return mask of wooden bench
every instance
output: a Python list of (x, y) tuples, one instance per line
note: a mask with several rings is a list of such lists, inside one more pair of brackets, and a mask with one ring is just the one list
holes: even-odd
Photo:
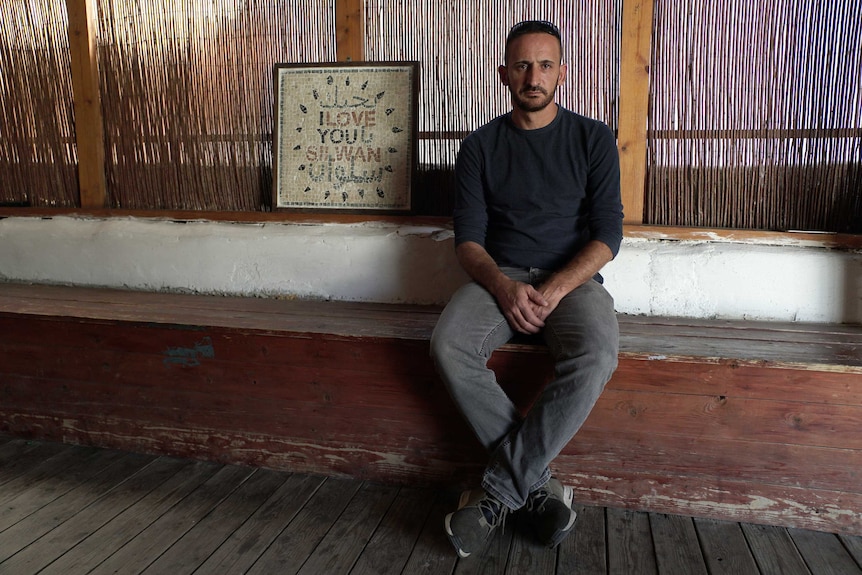
[[(476, 482), (485, 458), (433, 372), (427, 343), (439, 311), (435, 308), (380, 304), (300, 301), (151, 293), (85, 288), (0, 284), (0, 430), (21, 436), (307, 472), (412, 484), (467, 484)], [(555, 462), (554, 472), (575, 487), (579, 502), (862, 535), (862, 328), (854, 326), (688, 320), (621, 316), (621, 364), (582, 430)], [(548, 378), (552, 369), (543, 347), (510, 344), (494, 356), (492, 364), (513, 399), (525, 408), (536, 395), (536, 371)]]

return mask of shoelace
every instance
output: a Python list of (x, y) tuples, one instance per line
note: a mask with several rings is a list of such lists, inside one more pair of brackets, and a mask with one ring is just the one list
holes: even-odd
[(540, 489), (530, 494), (528, 499), (529, 505), (529, 509), (532, 511), (536, 511), (541, 509), (544, 505), (547, 500), (550, 496), (550, 492), (545, 489)]
[(483, 514), (487, 523), (494, 528), (504, 523), (506, 514), (503, 510), (503, 504), (486, 497), (479, 501), (477, 505), (480, 510)]

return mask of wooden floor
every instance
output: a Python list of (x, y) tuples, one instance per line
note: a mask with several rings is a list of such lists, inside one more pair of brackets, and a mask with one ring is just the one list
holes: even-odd
[(458, 493), (396, 487), (353, 480), (305, 475), (13, 438), (0, 434), (0, 575), (112, 573), (184, 574), (382, 574), (561, 573), (674, 574), (862, 574), (862, 538), (789, 529), (581, 506), (575, 533), (552, 552), (534, 545), (520, 529), (515, 515), (482, 555), (458, 561), (442, 531), (443, 517), (457, 501)]

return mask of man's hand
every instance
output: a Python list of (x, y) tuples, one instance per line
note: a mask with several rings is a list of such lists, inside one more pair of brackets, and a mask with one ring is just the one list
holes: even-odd
[(520, 333), (531, 334), (537, 333), (544, 325), (544, 321), (554, 310), (565, 295), (592, 278), (613, 256), (609, 247), (600, 241), (592, 240), (562, 268), (553, 274), (537, 289), (525, 283), (512, 280), (502, 273), (494, 261), (481, 245), (471, 242), (466, 242), (458, 246), (456, 250), (459, 262), (466, 272), (494, 296), (511, 327)]
[(544, 325), (544, 319), (551, 312), (547, 310), (548, 302), (537, 290), (528, 284), (512, 280), (502, 273), (494, 261), (483, 247), (473, 242), (465, 242), (457, 247), (456, 251), (460, 264), (469, 275), (493, 295), (512, 329), (521, 333), (530, 334), (537, 333)]
[(544, 320), (550, 312), (545, 309), (549, 307), (549, 302), (531, 285), (521, 282), (509, 280), (505, 282), (501, 282), (500, 286), (493, 293), (510, 326), (516, 331), (526, 334), (534, 334), (539, 332), (544, 325)]

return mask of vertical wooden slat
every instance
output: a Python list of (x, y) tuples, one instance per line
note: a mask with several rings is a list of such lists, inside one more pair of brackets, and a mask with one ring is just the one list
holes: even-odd
[(625, 0), (623, 6), (621, 52), (619, 121), (618, 144), (620, 154), (622, 199), (625, 212), (625, 224), (639, 224), (643, 222), (646, 169), (646, 131), (648, 111), (653, 0)]
[(96, 0), (66, 0), (69, 19), (69, 35), (76, 138), (78, 157), (78, 170), (80, 193), (80, 203), (83, 208), (104, 208), (107, 202), (105, 170), (104, 131), (102, 116), (97, 58), (96, 31)]
[(365, 61), (364, 49), (365, 29), (365, 0), (336, 0), (336, 26), (337, 60), (342, 61)]

